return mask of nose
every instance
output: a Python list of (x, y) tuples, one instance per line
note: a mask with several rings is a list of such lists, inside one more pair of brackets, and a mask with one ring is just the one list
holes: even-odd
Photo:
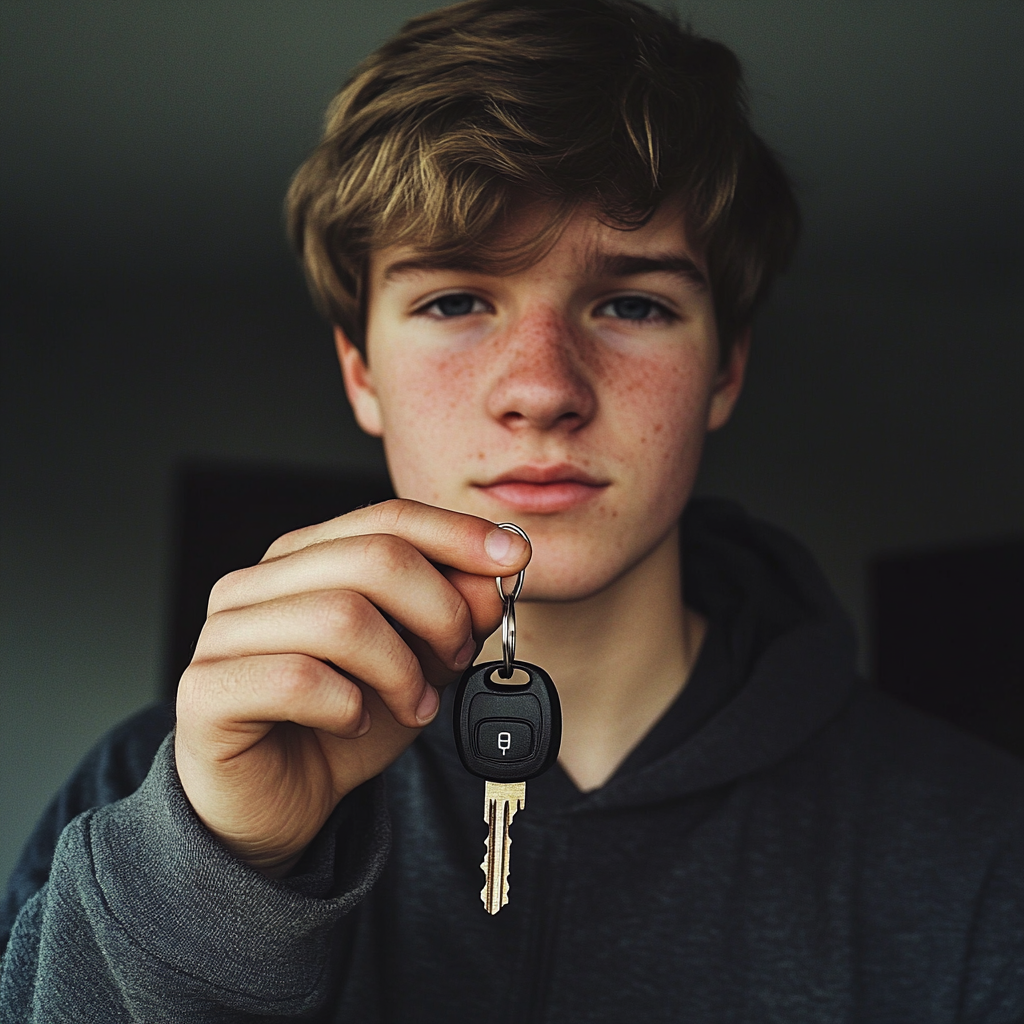
[(586, 356), (585, 341), (567, 320), (555, 311), (550, 309), (537, 311), (516, 321), (498, 342), (502, 347), (501, 357), (495, 361), (498, 370), (488, 400), (488, 413), (511, 429), (533, 428), (545, 431), (555, 429), (571, 432), (583, 426), (593, 418), (597, 403)]

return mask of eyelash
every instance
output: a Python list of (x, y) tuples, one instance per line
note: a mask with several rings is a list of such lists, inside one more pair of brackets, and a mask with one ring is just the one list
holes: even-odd
[[(483, 300), (469, 292), (456, 292), (440, 296), (418, 309), (416, 313), (433, 316), (438, 319), (451, 320), (489, 310), (490, 306)], [(633, 300), (648, 304), (650, 308), (648, 316), (640, 317), (611, 316), (610, 318), (637, 323), (648, 323), (670, 322), (679, 318), (661, 303), (642, 295), (634, 295), (626, 294), (606, 301), (595, 309), (595, 315), (601, 316), (603, 311), (619, 302)], [(470, 299), (473, 307), (463, 313), (445, 315), (437, 308), (442, 301), (456, 299)], [(478, 306), (486, 308), (474, 308)]]
[[(489, 305), (477, 296), (467, 292), (457, 292), (439, 296), (418, 309), (416, 312), (425, 315), (431, 315), (438, 319), (446, 320), (451, 319), (457, 319), (471, 314), (489, 310)], [(439, 303), (452, 299), (471, 299), (474, 307), (478, 305), (485, 309), (472, 308), (464, 314), (445, 315), (437, 308)]]
[(615, 303), (632, 300), (650, 305), (649, 315), (641, 318), (614, 316), (609, 318), (630, 322), (643, 324), (660, 323), (667, 323), (677, 320), (678, 316), (661, 303), (646, 296), (640, 295), (627, 294), (618, 296), (603, 303), (595, 310), (595, 315), (601, 315), (601, 311), (606, 309)]

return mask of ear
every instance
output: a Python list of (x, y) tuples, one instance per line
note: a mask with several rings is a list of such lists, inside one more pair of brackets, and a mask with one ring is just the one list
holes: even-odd
[(707, 428), (710, 431), (718, 429), (727, 423), (742, 389), (750, 350), (752, 332), (749, 326), (738, 333), (733, 343), (727, 363), (720, 369), (711, 398), (708, 411)]
[(383, 419), (380, 405), (366, 360), (361, 352), (348, 338), (340, 327), (334, 326), (335, 345), (344, 381), (345, 391), (359, 425), (364, 431), (372, 436), (380, 437), (383, 433)]

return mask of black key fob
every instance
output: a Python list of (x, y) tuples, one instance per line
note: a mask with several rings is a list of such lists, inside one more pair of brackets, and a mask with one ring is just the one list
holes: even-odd
[(462, 764), (471, 774), (492, 782), (524, 782), (547, 771), (557, 761), (561, 737), (561, 712), (557, 691), (551, 679), (543, 669), (528, 663), (516, 661), (512, 667), (529, 675), (528, 683), (512, 685), (500, 681), (498, 674), (505, 664), (501, 661), (493, 661), (470, 667), (462, 677), (455, 695), (453, 717), (455, 742)]

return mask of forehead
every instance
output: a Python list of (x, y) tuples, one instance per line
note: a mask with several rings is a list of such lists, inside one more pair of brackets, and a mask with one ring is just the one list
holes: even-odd
[[(681, 277), (695, 285), (707, 286), (707, 271), (703, 252), (689, 240), (681, 204), (664, 203), (647, 224), (635, 229), (616, 228), (590, 206), (574, 211), (554, 233), (550, 230), (559, 211), (538, 202), (511, 215), (504, 233), (475, 252), (471, 246), (456, 254), (431, 251), (430, 247), (407, 244), (382, 249), (371, 254), (369, 279), (378, 288), (408, 281), (429, 272), (448, 270), (503, 276), (536, 273), (560, 273), (592, 278), (626, 277), (649, 273), (666, 273)], [(524, 255), (518, 260), (508, 258), (517, 253)]]

